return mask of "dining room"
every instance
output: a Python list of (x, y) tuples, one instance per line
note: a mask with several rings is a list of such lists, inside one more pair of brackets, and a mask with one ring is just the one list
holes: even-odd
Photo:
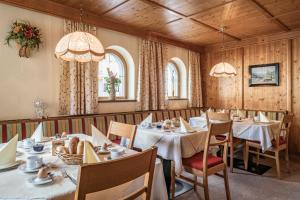
[(285, 200), (300, 199), (300, 4), (297, 0), (66, 0), (0, 0), (0, 163), (0, 200), (115, 200), (120, 199), (179, 200), (209, 199), (216, 200), (230, 199), (241, 200)]

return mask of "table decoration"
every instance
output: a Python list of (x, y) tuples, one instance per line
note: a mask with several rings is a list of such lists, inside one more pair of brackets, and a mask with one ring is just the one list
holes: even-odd
[(10, 44), (11, 41), (15, 41), (18, 46), (20, 46), (19, 49), (19, 56), (29, 58), (30, 56), (30, 50), (37, 49), (39, 49), (41, 42), (42, 44), (40, 29), (37, 27), (33, 26), (28, 22), (21, 22), (15, 21), (11, 26), (11, 28), (6, 38), (5, 39), (7, 45), (11, 45)]

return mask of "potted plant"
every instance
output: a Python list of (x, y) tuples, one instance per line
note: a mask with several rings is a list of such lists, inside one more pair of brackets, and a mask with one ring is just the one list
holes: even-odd
[(11, 26), (11, 30), (9, 31), (7, 36), (5, 40), (7, 45), (11, 45), (10, 44), (11, 41), (15, 41), (20, 48), (19, 49), (19, 56), (29, 58), (30, 54), (30, 50), (37, 48), (38, 49), (41, 43), (41, 34), (39, 28), (36, 27), (31, 25), (27, 22), (21, 22), (15, 21)]
[(121, 80), (118, 78), (116, 72), (115, 74), (108, 68), (107, 67), (108, 77), (104, 77), (105, 81), (106, 81), (105, 88), (105, 92), (107, 92), (109, 94), (110, 100), (115, 100), (116, 98), (116, 90), (119, 86), (121, 84)]

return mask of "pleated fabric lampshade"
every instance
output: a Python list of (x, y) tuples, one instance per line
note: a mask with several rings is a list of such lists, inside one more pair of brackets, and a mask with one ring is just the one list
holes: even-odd
[(210, 76), (217, 77), (232, 77), (237, 75), (236, 69), (230, 64), (225, 62), (221, 62), (219, 63), (215, 65), (214, 65), (209, 74)]
[(104, 54), (104, 49), (100, 41), (93, 35), (87, 32), (77, 31), (70, 33), (62, 37), (58, 43), (55, 49), (55, 53), (56, 57), (66, 61), (88, 62), (95, 61), (93, 62), (98, 62), (104, 58), (105, 52)]

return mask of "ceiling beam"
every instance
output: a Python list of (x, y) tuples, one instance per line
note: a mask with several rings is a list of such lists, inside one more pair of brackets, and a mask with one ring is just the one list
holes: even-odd
[(131, 0), (125, 0), (125, 1), (118, 4), (111, 8), (107, 10), (100, 14), (103, 15), (121, 6), (124, 4), (125, 4)]
[(281, 21), (277, 18), (261, 4), (256, 0), (246, 0), (253, 5), (259, 10), (260, 10), (262, 14), (263, 14), (273, 22), (277, 24), (279, 27), (285, 31), (290, 31), (290, 28), (287, 26)]
[[(158, 33), (146, 31), (132, 26), (123, 24), (113, 21), (101, 16), (91, 13), (86, 12), (82, 22), (96, 26), (132, 35), (143, 38), (152, 38), (156, 33), (155, 40), (168, 44), (196, 51), (201, 51), (202, 47), (198, 46), (198, 45), (182, 42), (169, 37), (163, 36)], [(68, 19), (76, 21), (80, 21), (80, 9), (75, 8), (71, 7), (58, 3), (48, 0), (25, 0), (27, 1), (21, 0), (0, 0), (0, 2), (18, 7), (40, 12), (59, 17)]]
[[(208, 29), (218, 32), (220, 32), (220, 29), (212, 26), (201, 21), (193, 18), (192, 16), (188, 16), (181, 13), (163, 5), (154, 1), (150, 0), (139, 0), (141, 1), (155, 7), (164, 9), (175, 15), (181, 19), (179, 19), (174, 21), (177, 21), (183, 19), (187, 19), (194, 23), (202, 26)], [(241, 39), (237, 37), (226, 32), (224, 32), (224, 36), (225, 35), (235, 40), (241, 40)]]
[(227, 1), (225, 2), (212, 7), (210, 7), (204, 10), (199, 11), (189, 15), (188, 17), (191, 17), (199, 14), (205, 12), (210, 11), (210, 10), (218, 8), (224, 6), (228, 4), (230, 4), (238, 0), (230, 0), (232, 1)]

